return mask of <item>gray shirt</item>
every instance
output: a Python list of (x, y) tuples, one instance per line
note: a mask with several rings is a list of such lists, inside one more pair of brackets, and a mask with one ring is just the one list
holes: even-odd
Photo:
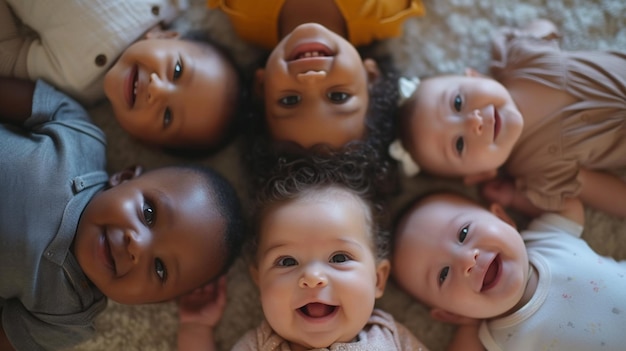
[(68, 347), (88, 338), (94, 333), (93, 319), (106, 305), (106, 297), (87, 280), (70, 249), (81, 213), (95, 193), (103, 189), (108, 178), (105, 168), (105, 138), (103, 132), (91, 122), (86, 111), (77, 103), (40, 80), (33, 96), (32, 115), (25, 122), (23, 128), (0, 124), (0, 288), (1, 321), (7, 337), (17, 350), (53, 350)]

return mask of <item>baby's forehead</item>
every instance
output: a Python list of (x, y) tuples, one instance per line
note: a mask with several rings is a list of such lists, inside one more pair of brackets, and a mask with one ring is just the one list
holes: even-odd
[[(357, 214), (356, 219), (364, 221), (364, 226), (367, 230), (367, 238), (373, 242), (374, 222), (372, 209), (367, 202), (358, 195), (348, 189), (342, 188), (338, 186), (328, 186), (315, 189), (311, 189), (302, 192), (290, 199), (276, 204), (263, 215), (261, 222), (265, 222), (268, 218), (273, 216), (279, 211), (289, 210), (294, 206), (330, 207), (341, 206), (347, 208)], [(354, 220), (355, 217), (348, 218), (344, 216), (342, 220)], [(317, 218), (316, 221), (324, 221), (326, 218)], [(311, 211), (311, 216), (316, 215)], [(268, 235), (268, 232), (263, 235)]]
[(398, 230), (403, 231), (423, 227), (427, 225), (438, 224), (444, 225), (448, 223), (453, 219), (470, 211), (479, 210), (483, 210), (479, 205), (460, 195), (443, 193), (439, 194), (428, 195), (418, 200), (410, 206), (404, 215), (400, 219), (398, 226)]

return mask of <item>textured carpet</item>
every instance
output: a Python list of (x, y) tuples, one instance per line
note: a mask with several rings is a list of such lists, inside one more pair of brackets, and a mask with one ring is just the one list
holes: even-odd
[[(452, 71), (461, 72), (464, 67), (469, 66), (485, 71), (489, 54), (489, 34), (493, 28), (502, 25), (521, 25), (535, 18), (548, 18), (557, 24), (563, 33), (562, 47), (569, 49), (618, 49), (626, 52), (626, 3), (622, 0), (534, 0), (522, 2), (507, 0), (425, 0), (428, 12), (426, 17), (409, 20), (406, 24), (404, 37), (390, 41), (387, 47), (393, 54), (400, 69), (405, 73), (421, 75)], [(125, 306), (110, 302), (107, 309), (97, 320), (98, 336), (73, 350), (175, 350), (177, 319), (175, 303), (137, 306)], [(256, 326), (262, 317), (255, 286), (249, 280), (246, 267), (239, 261), (229, 274), (228, 293), (228, 305), (223, 319), (216, 332), (219, 350), (228, 350), (245, 331)], [(109, 143), (109, 171), (117, 170), (131, 164), (141, 164), (149, 168), (179, 161), (175, 158), (146, 148), (131, 140), (117, 125), (108, 104), (104, 103), (91, 109), (94, 120), (107, 132)], [(432, 321), (424, 308), (399, 290), (390, 282), (383, 298), (378, 301), (380, 307), (392, 313), (433, 350), (443, 350), (452, 330), (449, 326)], [(192, 11), (176, 24), (181, 29), (207, 29), (218, 40), (228, 44), (235, 53), (240, 63), (246, 65), (255, 59), (257, 52), (246, 46), (234, 36), (224, 15), (204, 10), (204, 0), (192, 0)], [(599, 252), (626, 260), (626, 239), (621, 233), (625, 232), (626, 222), (592, 211), (587, 211), (587, 224), (584, 236)], [(215, 167), (240, 188), (244, 176), (239, 171), (234, 143), (214, 157), (201, 162)], [(421, 178), (402, 181), (406, 188), (394, 203), (392, 208), (397, 208), (429, 186), (436, 184), (455, 186), (438, 180)]]

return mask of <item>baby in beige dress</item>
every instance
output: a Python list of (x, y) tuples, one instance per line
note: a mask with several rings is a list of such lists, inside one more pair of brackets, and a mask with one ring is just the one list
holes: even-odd
[(522, 30), (503, 28), (494, 39), (492, 60), (490, 68), (492, 77), (486, 77), (468, 69), (465, 75), (445, 75), (411, 82), (401, 111), (399, 140), (390, 148), (393, 157), (401, 161), (408, 172), (415, 173), (421, 168), (433, 174), (451, 177), (462, 177), (466, 183), (471, 184), (495, 178), (500, 167), (510, 179), (491, 180), (482, 191), (492, 201), (511, 206), (529, 214), (536, 214), (538, 209), (558, 211), (567, 197), (579, 197), (586, 205), (626, 218), (626, 183), (612, 172), (626, 167), (626, 53), (606, 51), (561, 51), (557, 41), (559, 36), (552, 22), (541, 20), (532, 23)]

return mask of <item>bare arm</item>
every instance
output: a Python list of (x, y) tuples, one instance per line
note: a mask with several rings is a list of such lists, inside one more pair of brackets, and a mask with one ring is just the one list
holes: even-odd
[(35, 88), (35, 83), (31, 81), (13, 78), (4, 77), (0, 77), (0, 123), (9, 123), (17, 125), (22, 125), (25, 120), (31, 115), (33, 95)]
[(580, 196), (582, 202), (586, 205), (605, 212), (622, 218), (626, 218), (626, 207), (624, 204), (626, 201), (626, 182), (615, 175), (608, 173), (584, 169), (580, 169), (577, 179), (582, 183), (582, 189)]
[(543, 211), (532, 203), (524, 193), (515, 187), (513, 180), (500, 178), (486, 182), (481, 188), (481, 196), (491, 203), (497, 203), (506, 208), (511, 208), (529, 217), (534, 218), (541, 214)]
[(468, 325), (459, 325), (454, 335), (452, 340), (448, 346), (446, 350), (449, 351), (454, 351), (458, 350), (463, 351), (484, 351), (485, 349), (479, 339), (478, 334), (480, 324), (470, 324)]

